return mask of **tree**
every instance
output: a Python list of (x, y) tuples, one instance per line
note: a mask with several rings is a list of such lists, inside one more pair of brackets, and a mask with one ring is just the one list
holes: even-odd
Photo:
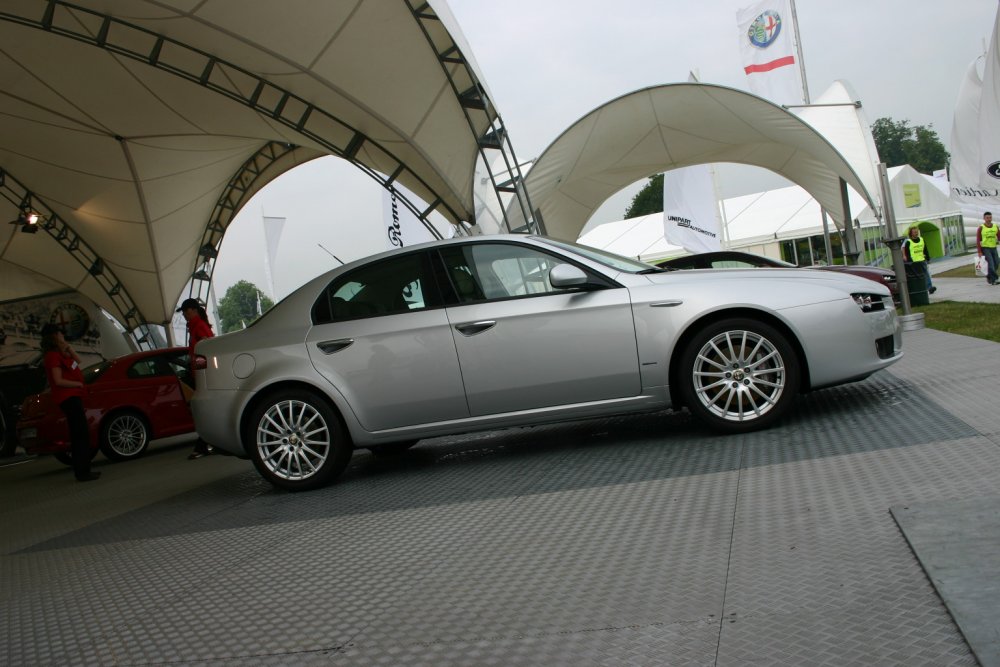
[(873, 137), (880, 158), (889, 167), (908, 164), (919, 172), (930, 174), (935, 170), (944, 168), (950, 157), (932, 126), (919, 125), (911, 127), (908, 120), (895, 121), (888, 117), (876, 119), (871, 128)]
[(624, 215), (624, 219), (632, 218), (659, 212), (663, 212), (663, 174), (661, 173), (650, 177), (646, 184), (633, 198)]
[(273, 301), (251, 282), (244, 280), (240, 280), (226, 290), (225, 294), (219, 302), (219, 307), (218, 311), (222, 333), (226, 333), (243, 328), (255, 320), (274, 305)]

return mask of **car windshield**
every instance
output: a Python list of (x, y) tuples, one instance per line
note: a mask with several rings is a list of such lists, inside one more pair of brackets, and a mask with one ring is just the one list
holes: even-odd
[(642, 273), (659, 272), (663, 270), (648, 263), (635, 260), (602, 250), (579, 244), (561, 241), (546, 237), (532, 237), (549, 245), (572, 252), (617, 270), (629, 273)]

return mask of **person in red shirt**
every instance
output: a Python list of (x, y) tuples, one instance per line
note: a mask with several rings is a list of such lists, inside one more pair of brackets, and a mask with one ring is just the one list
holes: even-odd
[(50, 323), (43, 326), (41, 333), (41, 348), (44, 354), (44, 366), (53, 401), (65, 413), (69, 429), (74, 473), (77, 481), (90, 481), (98, 479), (101, 473), (90, 471), (91, 453), (89, 432), (83, 402), (86, 391), (81, 365), (80, 357), (65, 339), (61, 328), (57, 324)]
[[(192, 365), (191, 380), (194, 381), (194, 367), (195, 347), (198, 342), (204, 339), (214, 337), (214, 333), (208, 319), (207, 312), (200, 302), (194, 298), (186, 298), (176, 312), (182, 313), (187, 323), (188, 335), (189, 357)], [(188, 459), (196, 459), (212, 453), (212, 448), (199, 436), (193, 452), (189, 455)]]

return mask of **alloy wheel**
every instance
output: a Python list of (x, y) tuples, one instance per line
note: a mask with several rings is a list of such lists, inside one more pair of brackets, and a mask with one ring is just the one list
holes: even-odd
[(261, 462), (267, 470), (280, 479), (292, 481), (308, 479), (319, 471), (332, 453), (333, 442), (330, 428), (320, 411), (310, 403), (298, 400), (283, 400), (270, 406), (260, 419), (256, 433), (256, 445)]
[(742, 422), (760, 419), (777, 405), (785, 389), (787, 377), (784, 361), (778, 349), (768, 338), (750, 330), (728, 330), (720, 333), (706, 342), (697, 353), (693, 368), (693, 384), (696, 397), (711, 414), (728, 422)]

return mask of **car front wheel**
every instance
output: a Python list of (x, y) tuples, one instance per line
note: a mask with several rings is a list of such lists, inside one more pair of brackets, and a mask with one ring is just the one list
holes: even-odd
[(251, 418), (250, 446), (247, 448), (259, 473), (274, 485), (292, 491), (310, 490), (327, 484), (344, 470), (350, 460), (352, 448), (337, 416), (327, 402), (312, 392), (304, 390), (284, 390), (271, 395), (255, 409)]
[(150, 438), (150, 433), (148, 425), (141, 415), (133, 412), (125, 412), (114, 415), (103, 424), (101, 432), (100, 449), (107, 458), (113, 461), (122, 461), (134, 459), (142, 455), (148, 447)]
[(681, 364), (681, 389), (686, 405), (696, 417), (717, 430), (732, 433), (746, 432), (767, 427), (786, 413), (799, 389), (799, 361), (787, 338), (774, 327), (752, 319), (734, 318), (711, 324), (697, 334), (685, 349)]

